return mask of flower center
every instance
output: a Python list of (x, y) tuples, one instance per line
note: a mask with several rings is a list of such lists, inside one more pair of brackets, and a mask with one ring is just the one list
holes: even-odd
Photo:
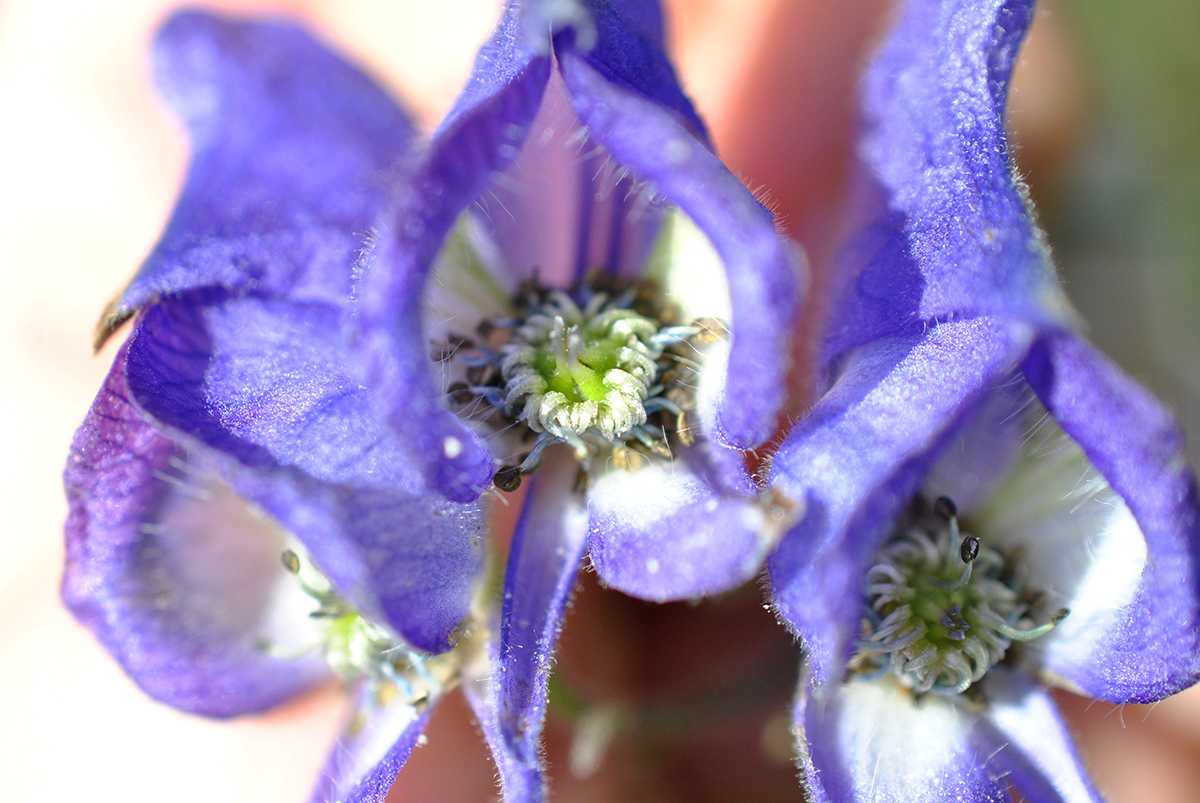
[(384, 704), (401, 694), (410, 705), (419, 706), (458, 683), (461, 661), (460, 651), (456, 649), (440, 655), (430, 656), (413, 648), (398, 636), (364, 616), (339, 597), (330, 583), (310, 561), (303, 561), (295, 551), (289, 549), (282, 552), (282, 561), (286, 569), (295, 576), (304, 592), (318, 604), (309, 616), (318, 623), (319, 646), (330, 669), (345, 682), (365, 681), (373, 691), (377, 703)]
[(876, 674), (892, 669), (903, 683), (919, 693), (961, 694), (1004, 657), (1012, 641), (1028, 641), (1046, 634), (1069, 614), (1065, 609), (1057, 611), (1049, 622), (1035, 627), (1026, 615), (1038, 597), (1020, 586), (1009, 563), (1000, 553), (981, 544), (978, 538), (960, 532), (954, 502), (941, 496), (930, 511), (917, 506), (896, 529), (868, 573), (866, 629), (853, 666), (861, 674)]
[(447, 388), (450, 401), (468, 414), (495, 416), (497, 429), (523, 428), (533, 447), (517, 463), (500, 467), (494, 482), (504, 492), (517, 489), (523, 475), (535, 470), (546, 447), (559, 442), (572, 445), (586, 472), (594, 457), (603, 454), (619, 467), (632, 468), (649, 455), (670, 459), (674, 441), (687, 445), (693, 442), (686, 415), (694, 408), (698, 349), (702, 343), (724, 338), (724, 324), (711, 318), (677, 326), (675, 313), (661, 301), (657, 287), (649, 280), (623, 284), (600, 271), (569, 292), (544, 287), (535, 280), (524, 283), (515, 301), (516, 317), (484, 319), (473, 338), (456, 336), (442, 348), (441, 361), (455, 360), (465, 367), (465, 381), (456, 381)]

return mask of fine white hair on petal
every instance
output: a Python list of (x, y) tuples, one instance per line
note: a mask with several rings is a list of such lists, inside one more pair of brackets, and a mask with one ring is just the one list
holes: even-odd
[(918, 702), (889, 675), (874, 681), (851, 681), (838, 690), (836, 738), (855, 788), (863, 791), (865, 800), (893, 801), (910, 800), (951, 800), (958, 784), (959, 765), (974, 762), (974, 755), (967, 733), (972, 723), (969, 714), (938, 695), (925, 695)]
[(1068, 608), (1072, 613), (1049, 634), (1030, 645), (1035, 650), (1080, 650), (1089, 655), (1109, 625), (1136, 592), (1148, 555), (1145, 537), (1124, 500), (1110, 486), (1076, 442), (1067, 436), (1038, 404), (1030, 405), (1025, 414), (1028, 423), (1020, 457), (978, 513), (970, 513), (972, 532), (990, 546), (1012, 555), (1025, 587), (1046, 593), (1045, 609)]

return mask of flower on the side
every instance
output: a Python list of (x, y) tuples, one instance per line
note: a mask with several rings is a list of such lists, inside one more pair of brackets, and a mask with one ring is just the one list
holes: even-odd
[[(63, 600), (146, 691), (181, 710), (222, 717), (264, 710), (335, 674), (350, 682), (359, 703), (314, 795), (317, 800), (381, 800), (422, 733), (430, 705), (464, 681), (494, 753), (507, 800), (534, 800), (542, 795), (540, 737), (549, 658), (585, 548), (606, 583), (648, 599), (679, 599), (721, 591), (754, 576), (779, 533), (783, 512), (750, 480), (741, 451), (768, 439), (781, 401), (799, 275), (795, 255), (776, 234), (772, 216), (717, 159), (662, 50), (662, 16), (653, 3), (513, 3), (479, 57), (470, 84), (427, 145), (417, 144), (405, 114), (371, 81), (292, 25), (181, 13), (167, 23), (154, 46), (158, 83), (188, 127), (194, 152), (185, 186), (160, 243), (100, 323), (99, 343), (132, 317), (134, 327), (73, 445), (65, 477), (70, 504)], [(486, 598), (482, 497), (507, 493), (527, 485), (500, 598)]]
[(803, 503), (803, 513), (768, 563), (777, 610), (806, 647), (805, 671), (794, 714), (805, 783), (816, 801), (1003, 800), (1010, 785), (1031, 800), (1098, 800), (1043, 682), (1116, 703), (1159, 701), (1200, 679), (1200, 517), (1194, 477), (1182, 455), (1182, 434), (1166, 410), (1077, 334), (1023, 191), (1014, 178), (1002, 122), (1011, 67), (1033, 12), (1024, 0), (909, 0), (867, 74), (864, 89), (865, 136), (860, 151), (869, 221), (847, 248), (823, 358), (828, 391), (776, 453), (770, 477), (775, 488)]

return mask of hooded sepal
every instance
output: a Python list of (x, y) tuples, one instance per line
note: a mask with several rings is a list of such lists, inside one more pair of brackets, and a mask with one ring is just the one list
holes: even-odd
[(294, 25), (278, 22), (237, 22), (197, 11), (186, 11), (171, 17), (155, 39), (155, 71), (159, 86), (188, 128), (192, 146), (191, 162), (183, 191), (162, 239), (119, 298), (108, 307), (97, 329), (97, 347), (138, 309), (167, 294), (202, 287), (244, 288), (325, 303), (343, 303), (349, 292), (353, 267), (376, 215), (387, 205), (389, 173), (409, 149), (413, 132), (407, 117), (377, 85)]
[(212, 468), (156, 427), (131, 399), (125, 380), (126, 349), (122, 349), (101, 391), (74, 440), (64, 477), (70, 512), (65, 528), (67, 557), (62, 584), (63, 602), (149, 695), (182, 710), (220, 718), (265, 710), (282, 702), (329, 676), (320, 657), (288, 658), (274, 654), (264, 642), (272, 636), (272, 620), (284, 574), (279, 557), (285, 543), (282, 534), (217, 478)]
[(865, 75), (863, 107), (866, 128), (860, 149), (863, 177), (859, 205), (866, 218), (842, 257), (840, 297), (830, 322), (826, 359), (908, 324), (962, 314), (1021, 319), (1035, 326), (1060, 325), (1073, 316), (1057, 283), (1042, 234), (1033, 222), (1025, 188), (1015, 176), (1002, 119), (1015, 55), (1033, 16), (1033, 0), (912, 0), (905, 5), (892, 32)]
[(844, 661), (848, 659), (859, 627), (866, 570), (897, 517), (919, 489), (926, 473), (955, 425), (969, 415), (987, 391), (1008, 374), (1026, 347), (1028, 334), (1023, 327), (1008, 327), (986, 318), (940, 324), (920, 332), (879, 339), (851, 355), (834, 385), (807, 417), (792, 430), (772, 461), (771, 484), (789, 497), (803, 501), (803, 514), (767, 562), (779, 615), (803, 638), (817, 685), (840, 681)]

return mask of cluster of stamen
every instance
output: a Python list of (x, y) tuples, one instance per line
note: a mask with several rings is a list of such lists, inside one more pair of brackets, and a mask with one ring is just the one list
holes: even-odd
[(961, 533), (954, 502), (941, 496), (929, 511), (920, 499), (882, 549), (867, 576), (868, 609), (854, 667), (861, 674), (877, 674), (892, 670), (906, 686), (919, 693), (960, 694), (984, 677), (988, 670), (1003, 659), (1013, 641), (1027, 641), (1043, 636), (1067, 616), (1068, 610), (1058, 610), (1047, 623), (1034, 627), (1027, 615), (1038, 599), (1016, 583), (1010, 563), (1000, 553), (980, 543), (979, 538)]
[(600, 453), (621, 468), (636, 468), (642, 455), (671, 459), (673, 442), (689, 445), (693, 439), (687, 417), (695, 405), (696, 355), (701, 344), (726, 337), (723, 323), (709, 318), (678, 326), (674, 312), (660, 301), (658, 289), (649, 281), (620, 284), (608, 274), (597, 273), (569, 292), (547, 288), (533, 279), (523, 285), (514, 301), (516, 316), (485, 318), (473, 337), (453, 336), (434, 355), (440, 363), (454, 362), (466, 369), (462, 378), (448, 386), (449, 402), (475, 417), (494, 418), (497, 429), (523, 428), (522, 441), (532, 444), (518, 462), (500, 467), (495, 476), (496, 487), (509, 492), (519, 487), (522, 476), (536, 469), (547, 446), (567, 442), (585, 467)]
[(401, 695), (407, 703), (419, 707), (457, 682), (460, 662), (455, 650), (436, 656), (429, 656), (409, 646), (398, 636), (364, 616), (349, 605), (335, 592), (327, 579), (309, 562), (303, 562), (296, 552), (289, 549), (282, 552), (282, 561), (286, 569), (295, 576), (304, 591), (318, 606), (308, 615), (319, 623), (320, 639), (319, 645), (325, 660), (333, 672), (346, 682), (366, 682), (377, 703), (384, 704)]

